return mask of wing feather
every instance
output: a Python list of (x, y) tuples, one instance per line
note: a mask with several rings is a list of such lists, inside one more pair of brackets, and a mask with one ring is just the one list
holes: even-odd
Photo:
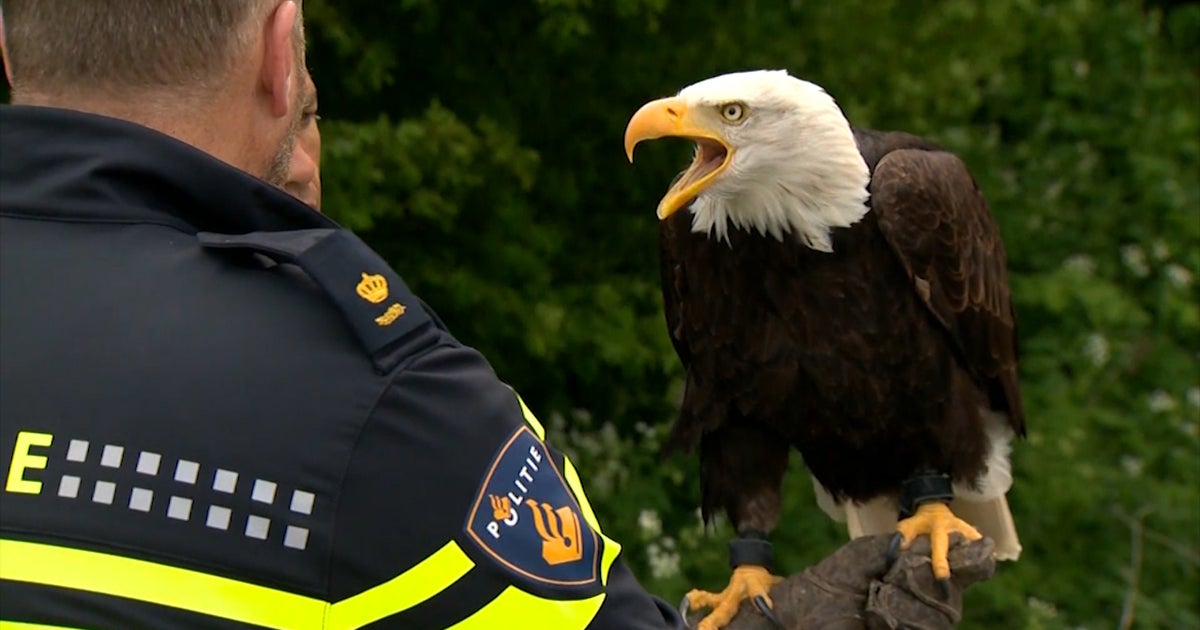
[(964, 163), (950, 152), (906, 149), (889, 152), (876, 164), (871, 183), (872, 207), (883, 235), (904, 266), (920, 298), (945, 331), (968, 369), (987, 389), (992, 407), (1007, 413), (1017, 435), (1025, 435), (1025, 416), (1018, 385), (1018, 348), (1016, 318), (1011, 299), (1004, 246), (998, 228), (979, 189)]

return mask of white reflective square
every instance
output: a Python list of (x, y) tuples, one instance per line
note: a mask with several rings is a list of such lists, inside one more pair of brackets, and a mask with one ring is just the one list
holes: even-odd
[(89, 441), (77, 440), (74, 439), (70, 441), (66, 457), (67, 461), (78, 462), (85, 462), (89, 447)]
[(161, 455), (156, 453), (144, 451), (140, 453), (136, 468), (137, 472), (148, 475), (157, 475), (159, 468), (161, 459)]
[(153, 497), (153, 491), (148, 489), (135, 487), (131, 493), (129, 504), (129, 508), (135, 510), (145, 512), (149, 512), (151, 508)]
[(259, 502), (269, 504), (273, 503), (277, 487), (276, 483), (260, 479), (256, 479), (254, 483), (252, 491), (252, 499)]
[(236, 472), (223, 469), (218, 469), (215, 474), (213, 484), (213, 489), (220, 492), (231, 494), (235, 491), (238, 477), (238, 473)]
[(168, 518), (186, 521), (190, 518), (190, 514), (192, 506), (192, 499), (178, 496), (172, 496), (169, 502), (167, 513)]
[(287, 547), (300, 550), (304, 550), (306, 548), (309, 531), (308, 529), (289, 525), (285, 531), (284, 544)]
[(105, 481), (98, 481), (95, 485), (92, 499), (94, 502), (111, 505), (114, 499), (116, 487), (114, 483)]
[(77, 498), (81, 480), (79, 477), (70, 475), (63, 475), (61, 479), (58, 491), (58, 496), (66, 498)]
[(305, 491), (297, 490), (293, 492), (290, 508), (293, 512), (307, 514), (311, 514), (315, 498), (315, 494)]
[(198, 476), (199, 466), (196, 462), (185, 460), (179, 460), (176, 469), (174, 477), (176, 481), (190, 484), (194, 484)]
[(105, 467), (116, 468), (120, 467), (123, 456), (124, 447), (109, 444), (105, 446), (102, 452), (101, 461), (101, 465)]
[(224, 530), (228, 529), (231, 517), (231, 509), (215, 505), (209, 507), (206, 525), (211, 528)]
[(260, 516), (252, 515), (248, 517), (245, 532), (246, 537), (255, 538), (261, 540), (266, 540), (269, 530), (270, 520)]

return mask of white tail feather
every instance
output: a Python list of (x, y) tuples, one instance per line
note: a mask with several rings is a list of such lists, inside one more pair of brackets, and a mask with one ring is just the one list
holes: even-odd
[[(992, 539), (995, 545), (996, 560), (1018, 560), (1022, 549), (1006, 497), (1002, 496), (982, 502), (958, 498), (950, 502), (949, 507), (955, 515), (974, 526), (984, 535)], [(898, 519), (898, 510), (894, 500), (878, 498), (865, 504), (848, 502), (842, 506), (849, 537), (854, 538), (895, 532)]]
[(1002, 495), (984, 502), (978, 502), (962, 499), (957, 499), (951, 502), (949, 507), (958, 517), (972, 524), (984, 535), (992, 539), (995, 544), (995, 555), (997, 560), (1014, 561), (1020, 557), (1022, 548), (1009, 507), (1006, 496)]

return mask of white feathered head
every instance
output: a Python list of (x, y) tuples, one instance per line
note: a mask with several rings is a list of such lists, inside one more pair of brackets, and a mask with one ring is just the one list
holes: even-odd
[(867, 212), (869, 173), (844, 114), (832, 98), (818, 85), (790, 76), (785, 70), (761, 70), (720, 75), (688, 86), (673, 97), (656, 100), (641, 107), (629, 121), (625, 136), (626, 154), (632, 162), (634, 147), (641, 141), (670, 136), (688, 138), (696, 143), (695, 159), (658, 204), (658, 216), (662, 220), (687, 207), (693, 213), (693, 230), (728, 241), (728, 229), (754, 230), (781, 240), (790, 235), (815, 250), (832, 251), (830, 229), (852, 225)]

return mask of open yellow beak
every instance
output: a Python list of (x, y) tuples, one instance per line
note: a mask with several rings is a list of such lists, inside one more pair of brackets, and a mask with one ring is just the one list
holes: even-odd
[(679, 137), (695, 140), (697, 148), (694, 160), (687, 170), (674, 182), (658, 205), (657, 214), (660, 220), (665, 219), (692, 202), (729, 164), (734, 151), (726, 139), (711, 126), (705, 123), (703, 113), (690, 111), (685, 101), (677, 97), (656, 100), (642, 106), (629, 121), (625, 134), (625, 148), (628, 159), (632, 162), (635, 147), (640, 141), (668, 137)]

